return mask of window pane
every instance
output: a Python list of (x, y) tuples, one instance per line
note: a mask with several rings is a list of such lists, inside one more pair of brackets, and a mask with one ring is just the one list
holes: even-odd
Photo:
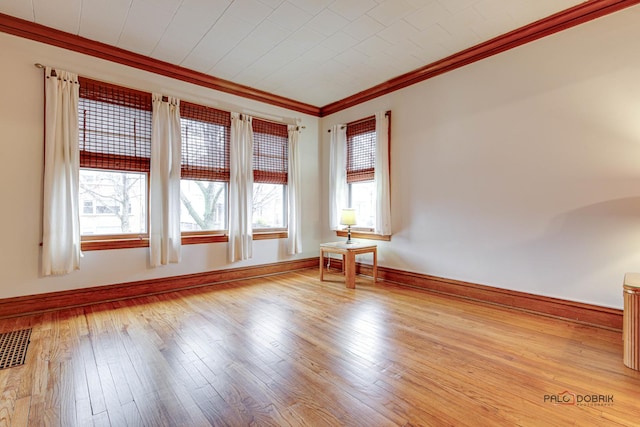
[(350, 195), (351, 207), (356, 210), (356, 219), (357, 223), (354, 227), (361, 228), (374, 228), (375, 224), (376, 200), (376, 188), (375, 181), (367, 181), (365, 182), (359, 182), (350, 184)]
[(137, 234), (146, 233), (146, 225), (147, 175), (143, 173), (121, 172), (87, 169), (80, 169), (80, 204), (83, 208), (80, 214), (81, 235)]
[(182, 179), (181, 184), (181, 231), (200, 231), (223, 230), (227, 228), (226, 223), (227, 201), (227, 184), (224, 182), (213, 181), (191, 180)]
[(253, 201), (252, 222), (253, 228), (282, 228), (286, 227), (285, 206), (285, 196), (286, 186), (279, 184), (254, 183), (253, 192)]

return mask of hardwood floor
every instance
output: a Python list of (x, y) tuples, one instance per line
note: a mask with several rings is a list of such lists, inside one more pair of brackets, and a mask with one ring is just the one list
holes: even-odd
[[(345, 289), (343, 276), (329, 273), (321, 283), (316, 268), (287, 274), (43, 314), (0, 320), (0, 332), (33, 327), (26, 365), (0, 370), (0, 426), (248, 426), (416, 426), (421, 425), (488, 426), (637, 425), (640, 418), (640, 373), (623, 366), (621, 333), (383, 283), (374, 284), (367, 278), (357, 277), (357, 289)], [(575, 404), (556, 404), (566, 398)]]

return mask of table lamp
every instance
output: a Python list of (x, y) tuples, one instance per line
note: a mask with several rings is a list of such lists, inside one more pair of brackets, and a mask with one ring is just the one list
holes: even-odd
[(346, 244), (352, 244), (351, 235), (351, 226), (356, 224), (356, 220), (355, 209), (351, 208), (346, 208), (342, 210), (340, 224), (347, 225), (347, 239)]

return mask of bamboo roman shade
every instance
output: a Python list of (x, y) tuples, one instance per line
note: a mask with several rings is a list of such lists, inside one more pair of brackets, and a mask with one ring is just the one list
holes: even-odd
[(286, 185), (288, 180), (288, 128), (286, 124), (275, 123), (253, 118), (252, 123), (252, 127), (254, 135), (253, 160), (253, 164), (254, 182), (259, 183), (282, 184)]
[(182, 154), (181, 177), (185, 179), (216, 181), (229, 181), (230, 132), (231, 126), (231, 113), (183, 101), (180, 106), (182, 142)]
[(346, 165), (347, 183), (370, 181), (374, 179), (375, 169), (376, 133), (376, 127), (375, 116), (374, 116), (352, 123), (347, 124), (346, 137), (347, 139), (346, 144), (347, 158)]
[(80, 167), (127, 171), (150, 172), (151, 119), (151, 94), (80, 77), (79, 104), (79, 135)]

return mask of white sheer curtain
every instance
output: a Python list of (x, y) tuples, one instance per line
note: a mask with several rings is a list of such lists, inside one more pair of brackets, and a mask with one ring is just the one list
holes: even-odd
[(376, 219), (374, 231), (376, 234), (387, 235), (391, 235), (390, 192), (389, 167), (389, 118), (386, 112), (379, 112), (375, 114), (376, 120), (376, 138), (375, 173), (376, 197)]
[(153, 93), (150, 182), (149, 205), (149, 225), (150, 263), (152, 267), (180, 262), (181, 254), (180, 208), (181, 138), (179, 100), (168, 96), (167, 101), (163, 101), (163, 95)]
[(302, 252), (301, 219), (301, 188), (299, 142), (299, 131), (297, 126), (293, 125), (288, 125), (288, 210), (288, 254), (294, 255)]
[(252, 258), (252, 214), (253, 192), (253, 142), (252, 117), (235, 113), (231, 113), (230, 158), (229, 205), (229, 236), (228, 255), (230, 263)]
[(78, 104), (79, 100), (79, 85), (76, 74), (45, 67), (45, 150), (43, 220), (43, 244), (42, 267), (44, 276), (67, 274), (78, 269), (81, 251), (78, 200), (79, 196)]
[(340, 224), (341, 210), (347, 206), (347, 196), (348, 192), (346, 180), (346, 125), (339, 124), (333, 126), (331, 130), (330, 151), (330, 171), (329, 194), (329, 221), (331, 230), (340, 230)]

